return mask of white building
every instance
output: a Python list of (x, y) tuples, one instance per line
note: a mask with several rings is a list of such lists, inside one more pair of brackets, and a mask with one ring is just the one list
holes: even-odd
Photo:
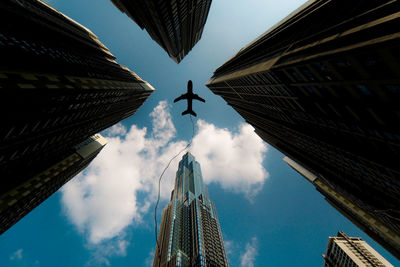
[(363, 240), (359, 237), (348, 237), (344, 232), (338, 232), (338, 235), (329, 237), (327, 248), (326, 255), (323, 255), (324, 259), (324, 263), (323, 267), (340, 267), (344, 266), (349, 267), (354, 267), (358, 266), (362, 267), (366, 266), (367, 267), (393, 267), (393, 265), (391, 264), (376, 251)]

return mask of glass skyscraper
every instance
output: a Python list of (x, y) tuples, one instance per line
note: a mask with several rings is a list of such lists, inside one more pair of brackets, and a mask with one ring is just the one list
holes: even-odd
[(208, 15), (212, 0), (165, 0), (161, 1), (157, 0), (111, 0), (114, 5), (121, 11), (129, 16), (142, 29), (146, 29), (152, 39), (158, 43), (177, 64), (185, 57), (201, 38)]
[(229, 266), (227, 259), (215, 206), (213, 202), (210, 201), (207, 189), (203, 182), (200, 165), (195, 159), (188, 151), (179, 163), (179, 167), (176, 176), (174, 189), (171, 194), (171, 198), (170, 202), (163, 210), (159, 235), (153, 263), (153, 267), (164, 266), (191, 266), (195, 267), (200, 266)]
[[(338, 195), (342, 196), (341, 208), (348, 217), (400, 260), (400, 126), (400, 13), (400, 1), (380, 0), (329, 1), (321, 0), (310, 0), (244, 48), (215, 71), (207, 86), (216, 94), (221, 96), (252, 126), (260, 137), (317, 178), (318, 186), (326, 185), (336, 193), (330, 199), (338, 199)], [(348, 206), (350, 202), (358, 209)]]
[(0, 135), (0, 233), (5, 230), (61, 187), (90, 162), (97, 152), (84, 157), (77, 152), (76, 146), (91, 140), (99, 132), (134, 114), (154, 90), (152, 86), (126, 67), (116, 63), (115, 57), (93, 32), (41, 0), (1, 0), (0, 5), (0, 84), (1, 91), (0, 104), (1, 121)]
[(0, 235), (11, 227), (39, 205), (80, 172), (87, 167), (106, 145), (107, 140), (99, 134), (95, 134), (84, 141), (72, 147), (71, 152), (62, 159), (56, 162), (43, 171), (35, 175), (6, 191), (0, 195)]

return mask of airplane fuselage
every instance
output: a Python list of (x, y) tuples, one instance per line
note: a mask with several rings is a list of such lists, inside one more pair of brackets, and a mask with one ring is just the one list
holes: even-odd
[(193, 85), (191, 80), (188, 81), (187, 89), (187, 93), (184, 94), (174, 100), (174, 103), (180, 100), (185, 99), (187, 100), (187, 110), (182, 113), (182, 115), (189, 114), (196, 116), (196, 114), (192, 109), (192, 102), (194, 99), (197, 100), (204, 102), (205, 102), (205, 100), (201, 98), (196, 94), (193, 94)]

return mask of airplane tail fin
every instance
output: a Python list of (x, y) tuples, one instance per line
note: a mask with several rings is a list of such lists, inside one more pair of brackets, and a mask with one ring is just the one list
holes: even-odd
[(194, 111), (190, 110), (185, 110), (187, 111), (182, 112), (182, 116), (188, 114), (190, 114), (196, 117), (197, 115)]

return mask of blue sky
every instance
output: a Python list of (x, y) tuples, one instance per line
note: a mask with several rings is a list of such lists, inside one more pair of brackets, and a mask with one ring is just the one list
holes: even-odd
[[(172, 104), (172, 100), (184, 91), (188, 79), (194, 80), (194, 90), (208, 102), (193, 104), (198, 115), (195, 137), (191, 151), (202, 166), (204, 179), (208, 186), (210, 197), (216, 206), (231, 266), (322, 266), (328, 236), (342, 230), (351, 236), (360, 236), (393, 264), (399, 266), (399, 262), (329, 205), (315, 188), (282, 161), (283, 155), (261, 141), (239, 115), (220, 98), (214, 95), (204, 85), (212, 75), (213, 71), (238, 51), (304, 2), (295, 0), (276, 1), (258, 0), (217, 0), (213, 1), (202, 39), (179, 65), (175, 64), (157, 44), (129, 18), (120, 12), (107, 0), (50, 0), (50, 4), (93, 31), (117, 58), (119, 64), (126, 65), (157, 89), (135, 115), (103, 133), (110, 139), (108, 145), (88, 168), (0, 237), (0, 266), (150, 266), (155, 245), (153, 223), (153, 210), (155, 199), (155, 180), (170, 157), (186, 145), (192, 133), (189, 118), (179, 116), (185, 108), (185, 103)], [(164, 177), (161, 195), (161, 207), (166, 206), (180, 156), (171, 166)]]

